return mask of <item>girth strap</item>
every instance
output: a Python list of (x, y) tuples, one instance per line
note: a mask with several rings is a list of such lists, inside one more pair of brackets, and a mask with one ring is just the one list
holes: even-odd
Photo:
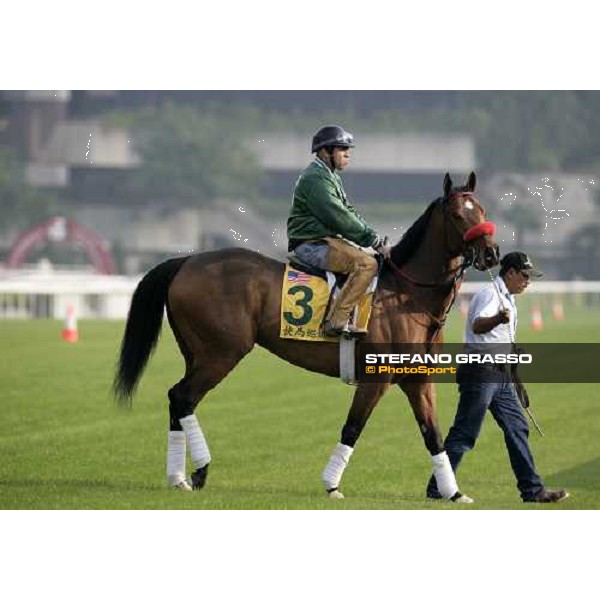
[(351, 385), (357, 385), (356, 375), (355, 352), (356, 338), (352, 338), (346, 335), (342, 335), (339, 342), (340, 354), (340, 377), (344, 383)]

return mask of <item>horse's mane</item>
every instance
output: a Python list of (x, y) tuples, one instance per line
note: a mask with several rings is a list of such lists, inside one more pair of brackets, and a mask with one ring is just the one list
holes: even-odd
[(433, 212), (442, 198), (438, 198), (431, 203), (424, 212), (405, 233), (397, 244), (392, 248), (391, 255), (392, 261), (396, 267), (400, 268), (412, 257), (422, 242), (424, 233), (428, 226)]

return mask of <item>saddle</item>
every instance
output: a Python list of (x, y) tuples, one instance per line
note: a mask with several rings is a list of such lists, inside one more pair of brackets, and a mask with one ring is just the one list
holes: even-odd
[[(337, 341), (322, 335), (322, 326), (330, 304), (346, 281), (348, 276), (317, 268), (306, 263), (293, 253), (288, 256), (282, 287), (280, 330), (280, 338), (310, 341)], [(376, 275), (357, 305), (350, 321), (361, 328), (367, 328), (371, 312), (372, 302), (378, 279)]]
[(305, 262), (293, 252), (288, 255), (288, 260), (290, 267), (299, 271), (303, 272), (312, 276), (319, 277), (328, 283), (332, 281), (337, 288), (342, 288), (348, 277), (346, 274), (336, 273), (315, 267)]

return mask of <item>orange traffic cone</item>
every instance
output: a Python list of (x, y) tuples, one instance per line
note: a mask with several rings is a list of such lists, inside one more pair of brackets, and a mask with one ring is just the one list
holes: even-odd
[(67, 342), (74, 343), (78, 341), (78, 337), (77, 320), (74, 306), (70, 303), (67, 308), (67, 313), (63, 330), (62, 331), (62, 339)]
[(564, 320), (565, 315), (564, 312), (564, 308), (562, 302), (559, 300), (557, 300), (553, 303), (552, 308), (552, 314), (554, 319), (558, 321)]
[(530, 321), (532, 329), (536, 331), (541, 331), (544, 327), (542, 313), (538, 306), (533, 306), (531, 312), (531, 319)]

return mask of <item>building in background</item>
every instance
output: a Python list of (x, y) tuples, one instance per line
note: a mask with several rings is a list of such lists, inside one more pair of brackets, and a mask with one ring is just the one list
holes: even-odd
[[(0, 143), (14, 147), (25, 164), (27, 181), (38, 189), (53, 191), (70, 205), (72, 217), (108, 241), (123, 272), (136, 273), (168, 255), (239, 244), (281, 258), (285, 256), (285, 221), (295, 179), (311, 158), (309, 150), (310, 136), (322, 123), (322, 113), (355, 114), (359, 124), (379, 111), (422, 108), (451, 109), (459, 105), (459, 92), (414, 91), (370, 92), (358, 91), (42, 91), (0, 92)], [(246, 134), (245, 145), (256, 154), (263, 172), (260, 197), (265, 202), (252, 202), (246, 198), (215, 198), (204, 208), (176, 208), (169, 201), (148, 203), (143, 195), (124, 195), (129, 178), (140, 162), (127, 129), (107, 125), (105, 117), (112, 111), (161, 106), (166, 101), (207, 107), (215, 103), (246, 106), (293, 115), (302, 112), (306, 126), (299, 132), (296, 120), (290, 130), (266, 131), (259, 136)], [(431, 201), (440, 195), (443, 175), (448, 170), (457, 180), (479, 166), (475, 140), (466, 134), (396, 134), (371, 131), (366, 124), (353, 129), (357, 139), (351, 167), (343, 174), (347, 192), (364, 216), (395, 241)], [(571, 243), (579, 230), (597, 220), (593, 186), (586, 184), (592, 177), (558, 173), (522, 175), (522, 173), (479, 171), (478, 193), (500, 226), (500, 240), (504, 251), (523, 246), (533, 253), (553, 277), (588, 276), (582, 265), (580, 274), (571, 264), (591, 255), (586, 245)], [(12, 230), (0, 238), (0, 257), (5, 256), (18, 233)], [(563, 204), (557, 198), (559, 188), (563, 190)]]
[[(14, 146), (24, 160), (29, 184), (43, 189), (56, 191), (71, 202), (76, 219), (108, 240), (122, 256), (121, 265), (126, 272), (137, 272), (162, 256), (235, 244), (244, 245), (281, 257), (285, 254), (284, 222), (296, 177), (312, 158), (309, 149), (311, 132), (266, 133), (259, 138), (250, 137), (244, 142), (257, 156), (263, 171), (261, 196), (275, 201), (275, 209), (266, 217), (244, 199), (215, 199), (209, 208), (195, 209), (145, 204), (143, 198), (123, 198), (121, 191), (131, 173), (140, 163), (127, 129), (107, 126), (103, 118), (109, 110), (155, 105), (167, 99), (184, 102), (231, 101), (252, 101), (266, 108), (273, 107), (282, 110), (302, 109), (316, 112), (323, 102), (332, 107), (333, 98), (365, 115), (381, 105), (381, 101), (372, 104), (373, 97), (358, 92), (336, 93), (220, 92), (116, 92), (25, 91), (3, 93), (6, 140)], [(372, 202), (390, 202), (390, 215), (398, 202), (426, 203), (440, 193), (442, 174), (447, 170), (464, 174), (476, 167), (473, 139), (458, 135), (388, 135), (357, 131), (358, 144), (351, 169), (345, 175), (346, 186), (353, 200), (367, 209)], [(382, 228), (393, 237), (406, 223), (406, 214), (395, 233), (387, 218), (380, 217)], [(403, 94), (381, 95), (390, 106)], [(314, 130), (322, 124), (315, 115)], [(423, 101), (418, 95), (412, 101)]]

